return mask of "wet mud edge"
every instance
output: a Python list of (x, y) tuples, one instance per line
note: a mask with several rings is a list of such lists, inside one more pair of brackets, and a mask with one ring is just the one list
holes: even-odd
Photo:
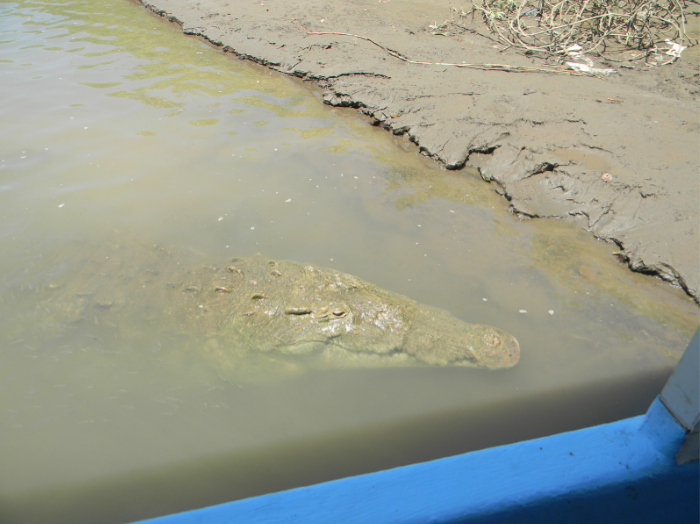
[[(536, 60), (515, 52), (501, 52), (478, 20), (455, 19), (452, 3), (440, 1), (368, 1), (300, 0), (294, 3), (211, 0), (139, 0), (148, 10), (180, 25), (185, 34), (199, 36), (235, 55), (289, 75), (316, 82), (323, 90), (325, 104), (355, 108), (395, 135), (405, 135), (424, 153), (450, 168), (476, 167), (484, 180), (509, 201), (511, 211), (521, 217), (562, 219), (579, 225), (599, 238), (619, 245), (619, 256), (634, 271), (650, 274), (681, 287), (700, 306), (700, 186), (697, 149), (700, 121), (697, 104), (700, 82), (693, 55), (667, 67), (628, 68), (612, 63), (618, 73), (604, 79), (577, 75), (489, 71), (453, 66), (462, 63), (495, 63), (537, 68)], [(398, 56), (431, 64), (413, 64)]]

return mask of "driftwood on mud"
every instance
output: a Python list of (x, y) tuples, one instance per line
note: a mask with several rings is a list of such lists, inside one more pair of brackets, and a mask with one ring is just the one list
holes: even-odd
[(574, 75), (583, 73), (577, 72), (556, 67), (529, 67), (492, 63), (468, 63), (464, 62), (460, 63), (418, 61), (410, 59), (398, 52), (380, 44), (371, 38), (350, 33), (338, 32), (306, 32), (310, 35), (332, 35), (347, 36), (364, 40), (373, 44), (383, 50), (391, 56), (408, 63), (420, 65), (433, 65), (475, 69), (491, 71), (513, 72), (548, 73), (569, 74)]

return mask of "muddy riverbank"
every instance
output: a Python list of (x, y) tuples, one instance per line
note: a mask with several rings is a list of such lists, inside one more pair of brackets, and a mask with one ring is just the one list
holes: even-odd
[[(396, 135), (405, 135), (425, 153), (451, 169), (478, 167), (483, 178), (510, 202), (512, 212), (524, 217), (557, 218), (576, 223), (600, 238), (617, 243), (621, 255), (633, 270), (650, 273), (681, 287), (699, 303), (700, 274), (698, 149), (700, 77), (697, 70), (698, 47), (687, 49), (675, 64), (660, 67), (635, 61), (633, 66), (601, 62), (598, 67), (614, 67), (617, 72), (604, 78), (557, 73), (493, 71), (454, 66), (465, 63), (507, 64), (513, 68), (538, 68), (545, 63), (512, 50), (501, 51), (479, 19), (460, 16), (462, 10), (446, 0), (428, 2), (405, 0), (335, 2), (328, 0), (237, 2), (230, 0), (141, 0), (150, 10), (180, 24), (186, 34), (201, 36), (225, 50), (278, 71), (318, 83), (328, 104), (356, 108)], [(690, 13), (688, 35), (697, 39), (697, 17)]]

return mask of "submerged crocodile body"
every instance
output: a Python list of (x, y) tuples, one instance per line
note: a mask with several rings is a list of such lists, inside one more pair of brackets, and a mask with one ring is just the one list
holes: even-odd
[[(513, 336), (493, 327), (465, 323), (443, 310), (421, 305), (409, 298), (380, 288), (353, 276), (329, 269), (283, 261), (277, 262), (261, 255), (233, 259), (222, 268), (196, 265), (187, 270), (187, 262), (156, 246), (148, 246), (146, 255), (117, 246), (108, 251), (99, 250), (87, 261), (79, 281), (62, 284), (45, 304), (62, 313), (64, 322), (98, 319), (97, 313), (111, 317), (107, 321), (114, 323), (134, 322), (134, 317), (168, 319), (171, 326), (215, 338), (219, 354), (231, 348), (245, 348), (245, 352), (284, 356), (315, 355), (331, 364), (350, 367), (430, 365), (437, 366), (464, 366), (494, 369), (511, 367), (519, 361), (519, 345)], [(124, 317), (123, 312), (130, 312), (131, 321)]]

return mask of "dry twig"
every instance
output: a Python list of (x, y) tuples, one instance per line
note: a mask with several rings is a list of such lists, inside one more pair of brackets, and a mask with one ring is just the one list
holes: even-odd
[(386, 47), (372, 39), (367, 37), (350, 33), (338, 32), (306, 32), (310, 35), (334, 35), (347, 36), (364, 40), (369, 42), (383, 50), (388, 54), (402, 61), (413, 64), (456, 67), (494, 71), (513, 72), (523, 72), (552, 73), (576, 75), (581, 73), (576, 72), (554, 67), (534, 67), (514, 66), (503, 64), (481, 63), (461, 63), (433, 62), (419, 61), (410, 59), (398, 52)]

